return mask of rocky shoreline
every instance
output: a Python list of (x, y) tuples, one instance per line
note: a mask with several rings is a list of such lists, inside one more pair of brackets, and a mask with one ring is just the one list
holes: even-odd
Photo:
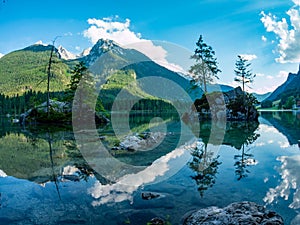
[(191, 214), (184, 219), (183, 225), (198, 225), (202, 224), (209, 225), (217, 224), (224, 225), (230, 224), (235, 225), (256, 225), (260, 224), (267, 225), (280, 225), (284, 224), (282, 217), (275, 212), (268, 210), (263, 206), (257, 204), (253, 202), (243, 201), (245, 202), (239, 202), (233, 203), (223, 208), (219, 208), (214, 206), (199, 210)]

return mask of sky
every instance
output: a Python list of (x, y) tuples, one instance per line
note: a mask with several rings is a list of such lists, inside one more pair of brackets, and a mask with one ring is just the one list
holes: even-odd
[(69, 51), (77, 54), (87, 48), (92, 47), (99, 38), (111, 39), (123, 46), (134, 45), (139, 49), (139, 43), (144, 43), (144, 47), (140, 50), (153, 59), (173, 68), (183, 68), (180, 62), (184, 61), (183, 57), (189, 57), (195, 49), (198, 38), (201, 34), (205, 42), (212, 47), (215, 52), (219, 67), (222, 71), (218, 76), (220, 77), (219, 83), (237, 86), (234, 80), (235, 63), (239, 54), (250, 60), (252, 72), (257, 75), (253, 84), (247, 87), (247, 91), (261, 93), (272, 91), (285, 81), (289, 72), (297, 73), (300, 61), (300, 0), (187, 0), (183, 1), (175, 0), (154, 0), (150, 1), (124, 0), (112, 0), (108, 1), (94, 0), (77, 1), (73, 0), (0, 0), (0, 57), (12, 51), (24, 48), (39, 41), (50, 45), (55, 37), (59, 36), (55, 43), (56, 47), (61, 45)]

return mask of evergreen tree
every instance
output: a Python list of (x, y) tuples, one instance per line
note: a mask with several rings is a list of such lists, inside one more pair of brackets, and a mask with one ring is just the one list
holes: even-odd
[(87, 77), (88, 72), (88, 68), (86, 66), (83, 61), (80, 61), (75, 67), (72, 72), (71, 81), (70, 79), (70, 84), (67, 86), (69, 87), (69, 91), (74, 94), (76, 91), (81, 80), (83, 76)]
[[(95, 83), (94, 79), (92, 75), (88, 70), (88, 69), (85, 64), (81, 60), (75, 67), (72, 72), (71, 80), (69, 86), (68, 94), (67, 95), (68, 100), (73, 100), (73, 104), (77, 106), (80, 111), (80, 115), (82, 114), (84, 110), (94, 109), (92, 100), (97, 98), (96, 97), (95, 88)], [(76, 100), (74, 97), (75, 97), (75, 92), (77, 92), (76, 96)], [(97, 104), (96, 107), (97, 109)]]
[(191, 66), (189, 71), (192, 75), (193, 81), (193, 83), (197, 84), (198, 82), (201, 86), (203, 85), (205, 94), (207, 91), (207, 84), (212, 82), (214, 77), (218, 79), (219, 79), (217, 75), (221, 71), (218, 67), (217, 59), (215, 57), (215, 51), (213, 51), (212, 47), (206, 44), (203, 40), (202, 35), (200, 35), (199, 39), (196, 44), (196, 48), (193, 55), (190, 57), (196, 61), (196, 65)]
[(248, 63), (248, 60), (243, 58), (242, 56), (238, 55), (238, 59), (235, 64), (236, 68), (235, 72), (236, 76), (234, 80), (242, 84), (242, 89), (244, 93), (245, 91), (245, 85), (248, 83), (252, 83), (256, 75), (251, 73), (251, 71), (249, 68), (251, 64), (252, 63)]
[(283, 106), (284, 109), (292, 109), (295, 103), (295, 99), (294, 96), (289, 96), (287, 100)]

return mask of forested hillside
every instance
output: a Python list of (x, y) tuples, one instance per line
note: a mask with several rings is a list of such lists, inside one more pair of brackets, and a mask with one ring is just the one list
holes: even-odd
[[(47, 72), (50, 54), (52, 46), (37, 45), (33, 45), (24, 49), (12, 52), (6, 55), (0, 59), (0, 93), (11, 96), (18, 94), (20, 95), (29, 90), (39, 91), (43, 92), (46, 91), (47, 83)], [(51, 76), (50, 91), (61, 91), (65, 89), (70, 79), (70, 69), (66, 63), (59, 58), (57, 54), (53, 55), (51, 70)]]

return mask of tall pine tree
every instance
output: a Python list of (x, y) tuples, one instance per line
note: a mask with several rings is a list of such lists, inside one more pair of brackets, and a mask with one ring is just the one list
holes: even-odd
[(195, 84), (199, 84), (204, 87), (204, 91), (206, 94), (207, 90), (207, 84), (213, 82), (213, 78), (215, 78), (219, 79), (217, 75), (221, 71), (218, 67), (217, 59), (215, 57), (215, 51), (213, 51), (212, 47), (206, 44), (203, 40), (202, 35), (200, 35), (199, 39), (196, 44), (196, 48), (193, 55), (190, 57), (196, 61), (196, 62), (192, 67), (191, 65), (189, 72), (191, 73), (193, 81)]
[(72, 72), (71, 81), (70, 79), (69, 89), (67, 93), (67, 99), (65, 100), (72, 101), (73, 101), (73, 106), (75, 103), (76, 108), (81, 111), (79, 111), (80, 115), (86, 110), (103, 110), (103, 106), (102, 106), (101, 102), (97, 101), (95, 102), (93, 101), (97, 98), (96, 94), (97, 95), (95, 88), (95, 83), (93, 75), (90, 73), (84, 62), (80, 61), (75, 67)]
[(251, 71), (249, 68), (251, 64), (252, 63), (249, 63), (247, 59), (244, 58), (240, 55), (238, 55), (238, 58), (235, 64), (236, 68), (234, 71), (235, 71), (236, 76), (234, 80), (242, 84), (242, 89), (244, 93), (245, 91), (245, 85), (248, 83), (252, 83), (256, 75), (251, 73)]

